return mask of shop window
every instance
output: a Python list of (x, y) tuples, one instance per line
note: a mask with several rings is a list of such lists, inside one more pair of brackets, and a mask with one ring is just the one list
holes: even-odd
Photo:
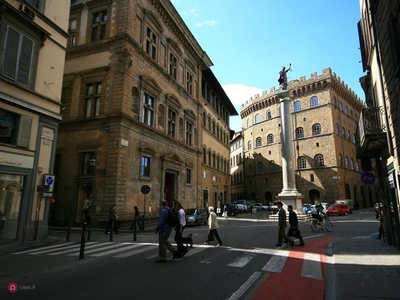
[(29, 147), (32, 123), (32, 118), (23, 115), (19, 115), (12, 112), (6, 110), (0, 109), (0, 143), (9, 144), (25, 148)]

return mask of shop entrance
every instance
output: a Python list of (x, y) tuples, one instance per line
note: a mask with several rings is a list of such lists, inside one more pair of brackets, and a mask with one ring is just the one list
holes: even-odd
[(22, 196), (23, 187), (23, 183), (24, 177), (20, 175), (0, 174), (0, 240), (13, 240), (17, 239), (18, 226), (19, 220), (20, 209)]

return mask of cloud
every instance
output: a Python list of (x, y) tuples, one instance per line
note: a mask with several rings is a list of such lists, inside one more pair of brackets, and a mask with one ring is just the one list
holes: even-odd
[(263, 90), (263, 89), (242, 84), (227, 84), (222, 86), (225, 92), (228, 96), (233, 104), (236, 106), (240, 105), (244, 103), (252, 97), (253, 97), (257, 94), (261, 94)]
[(214, 20), (207, 20), (203, 22), (200, 22), (196, 23), (196, 26), (199, 27), (213, 27), (217, 25), (217, 22)]

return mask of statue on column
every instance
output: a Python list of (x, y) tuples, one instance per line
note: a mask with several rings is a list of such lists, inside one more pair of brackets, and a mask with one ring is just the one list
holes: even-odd
[(281, 72), (280, 70), (279, 75), (278, 81), (283, 90), (287, 90), (287, 77), (286, 73), (289, 71), (291, 71), (291, 64), (290, 62), (289, 67), (287, 70), (283, 65)]

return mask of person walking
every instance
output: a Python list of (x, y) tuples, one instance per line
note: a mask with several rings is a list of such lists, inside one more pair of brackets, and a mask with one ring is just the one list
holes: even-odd
[(178, 252), (177, 257), (180, 258), (184, 256), (188, 251), (187, 247), (183, 246), (182, 236), (184, 228), (185, 228), (186, 222), (185, 212), (180, 202), (176, 200), (175, 204), (175, 208), (178, 212), (178, 221), (179, 221), (175, 228), (175, 234), (174, 241), (176, 242), (177, 246), (177, 250)]
[(293, 207), (292, 205), (288, 205), (289, 217), (289, 221), (290, 227), (287, 234), (289, 237), (293, 236), (298, 238), (300, 242), (299, 246), (305, 246), (303, 238), (298, 227), (298, 221), (297, 214), (294, 212)]
[(285, 230), (287, 226), (286, 219), (286, 213), (284, 209), (283, 208), (283, 203), (279, 201), (277, 204), (278, 208), (278, 229), (279, 227), (278, 236), (278, 243), (274, 246), (278, 247), (282, 247), (282, 240), (286, 240), (284, 241), (289, 244), (292, 248), (294, 244), (294, 241), (288, 237), (285, 233)]
[(114, 205), (109, 209), (109, 220), (107, 228), (105, 232), (105, 234), (109, 234), (112, 227), (115, 234), (118, 234), (118, 229), (117, 227), (116, 220), (118, 217), (117, 213), (116, 212), (116, 204), (112, 204)]
[(381, 239), (382, 235), (386, 234), (385, 233), (384, 228), (384, 219), (383, 206), (379, 206), (379, 204), (377, 210), (377, 214), (376, 216), (380, 223), (378, 237), (375, 239)]
[(132, 225), (130, 226), (130, 230), (134, 230), (133, 229), (135, 225), (135, 222), (138, 227), (140, 231), (141, 230), (142, 230), (140, 214), (137, 206), (134, 206), (134, 219)]
[(218, 225), (217, 216), (215, 212), (214, 211), (214, 207), (210, 206), (208, 208), (209, 214), (209, 218), (208, 222), (209, 226), (209, 233), (207, 239), (204, 243), (205, 245), (209, 245), (210, 240), (211, 241), (214, 241), (214, 236), (218, 243), (217, 246), (221, 246), (223, 244), (222, 241), (219, 236), (217, 229), (218, 229)]
[(162, 263), (166, 262), (166, 252), (167, 248), (172, 254), (173, 252), (173, 258), (178, 257), (178, 252), (176, 248), (172, 246), (168, 240), (172, 231), (172, 227), (167, 223), (167, 220), (170, 208), (168, 206), (166, 200), (162, 200), (161, 205), (162, 203), (162, 209), (159, 216), (158, 222), (155, 233), (158, 234), (159, 242), (159, 259), (155, 261), (158, 263)]

